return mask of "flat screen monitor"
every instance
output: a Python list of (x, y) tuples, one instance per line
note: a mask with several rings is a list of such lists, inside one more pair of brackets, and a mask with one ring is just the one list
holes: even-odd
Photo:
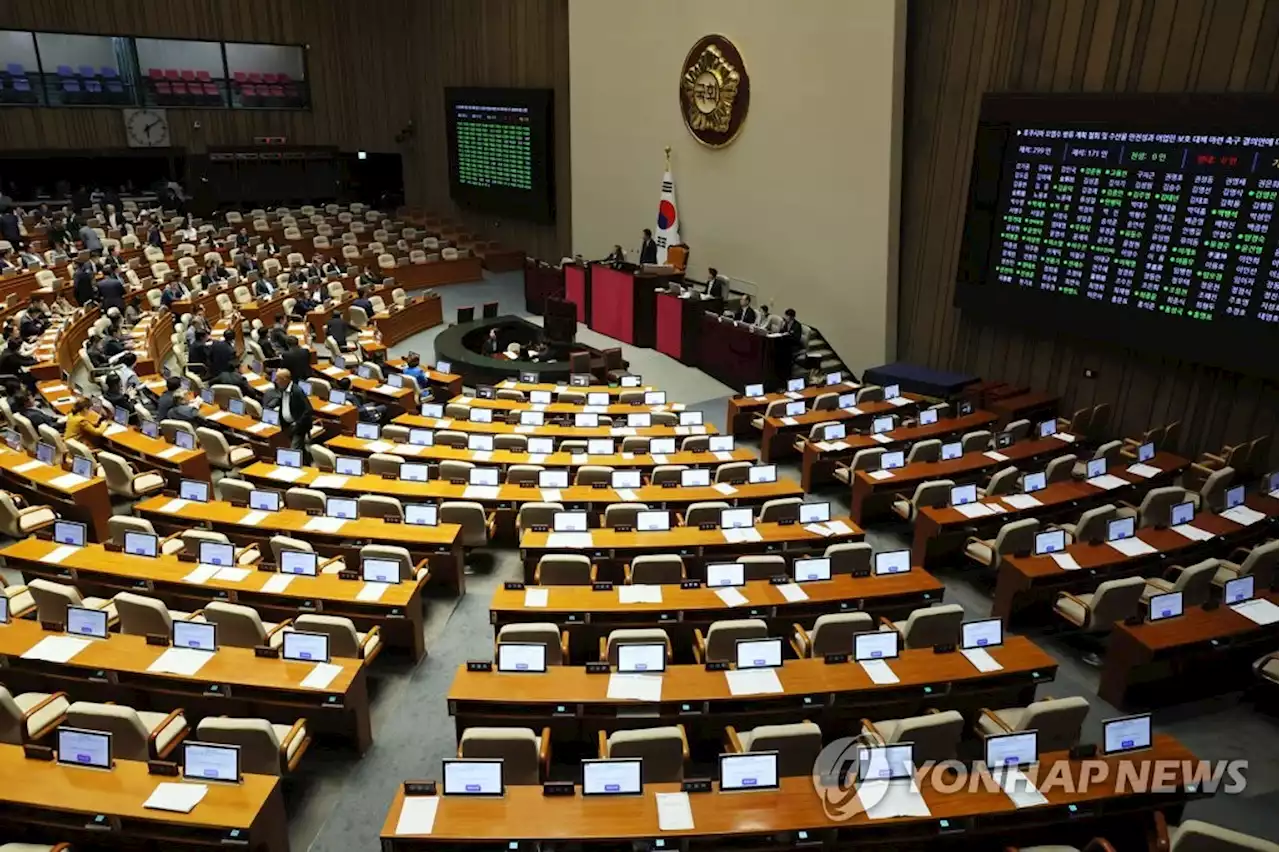
[(837, 371), (833, 372), (827, 373), (825, 379), (825, 384), (828, 386), (839, 384), (844, 380), (841, 372)]
[(588, 392), (586, 395), (586, 404), (593, 406), (609, 406), (609, 392)]
[(477, 385), (477, 398), (489, 400), (495, 399), (496, 395), (496, 392), (494, 387), (490, 385)]
[(1225, 583), (1223, 600), (1228, 604), (1239, 603), (1250, 600), (1254, 597), (1255, 585), (1255, 578), (1251, 575), (1244, 575), (1235, 579), (1229, 580)]
[(582, 759), (582, 796), (592, 796), (640, 795), (643, 791), (642, 776), (642, 758), (626, 758), (622, 759)]
[(85, 523), (73, 521), (57, 520), (54, 525), (53, 537), (55, 542), (61, 545), (68, 545), (82, 548), (87, 542), (87, 529)]
[(339, 389), (334, 389), (329, 392), (328, 399), (329, 403), (337, 405), (345, 405), (347, 401), (347, 393)]
[(1226, 493), (1224, 503), (1227, 510), (1234, 508), (1241, 505), (1245, 502), (1245, 485), (1238, 485), (1229, 489)]
[(420, 408), (421, 416), (430, 418), (439, 419), (444, 418), (444, 406), (438, 403), (423, 403)]
[(914, 778), (915, 771), (913, 743), (897, 743), (892, 745), (859, 747), (857, 754), (856, 778), (859, 783), (878, 781), (884, 782)]
[(667, 510), (649, 510), (638, 512), (636, 518), (636, 531), (668, 531), (670, 527), (670, 516)]
[(779, 785), (778, 755), (776, 751), (721, 754), (719, 762), (720, 792), (726, 792), (776, 789)]
[(732, 563), (711, 563), (706, 566), (707, 578), (707, 586), (715, 588), (722, 587), (739, 587), (745, 585), (745, 565), (733, 561)]
[(424, 483), (428, 481), (428, 474), (429, 470), (428, 465), (420, 463), (413, 463), (405, 462), (400, 465), (398, 473), (400, 480), (404, 481)]
[(1144, 463), (1154, 458), (1155, 454), (1155, 446), (1153, 442), (1147, 442), (1139, 446), (1137, 456), (1139, 462)]
[(93, 609), (77, 606), (66, 606), (66, 632), (71, 635), (101, 639), (107, 638), (109, 613), (104, 609)]
[(1059, 552), (1065, 549), (1066, 543), (1066, 535), (1063, 529), (1055, 529), (1042, 532), (1036, 534), (1034, 542), (1034, 554), (1038, 556)]
[(273, 491), (255, 489), (250, 491), (249, 498), (249, 505), (252, 510), (263, 511), (276, 512), (280, 510), (281, 502), (281, 496), (279, 492)]
[(883, 391), (885, 399), (890, 400), (894, 399), (900, 396), (900, 387), (897, 383), (890, 385), (884, 386)]
[(783, 640), (779, 637), (756, 639), (738, 639), (735, 644), (735, 664), (737, 669), (764, 668), (780, 667), (783, 663)]
[(813, 558), (797, 558), (793, 563), (793, 576), (797, 583), (824, 581), (831, 579), (831, 560), (827, 557), (815, 557)]
[(440, 360), (435, 364), (434, 371), (444, 374), (450, 374), (452, 369), (451, 361)]
[(631, 413), (627, 415), (627, 426), (634, 428), (649, 428), (652, 424), (652, 415), (647, 412), (642, 413)]
[(401, 579), (401, 566), (398, 560), (375, 558), (364, 558), (361, 562), (361, 577), (366, 582), (373, 582), (389, 584), (398, 584)]
[(72, 460), (72, 472), (78, 476), (88, 479), (94, 477), (94, 464), (90, 459), (80, 456), (75, 456)]
[(1189, 501), (1174, 505), (1171, 509), (1170, 516), (1171, 525), (1176, 526), (1190, 523), (1194, 520), (1195, 514), (1195, 504)]
[(776, 465), (756, 465), (748, 469), (748, 482), (752, 484), (762, 484), (773, 483), (777, 481), (777, 470)]
[(538, 472), (538, 484), (540, 488), (551, 489), (560, 489), (569, 487), (569, 475), (567, 470), (544, 470)]
[(784, 414), (788, 417), (797, 417), (805, 414), (806, 408), (805, 404), (803, 400), (789, 402), (785, 405)]
[(492, 410), (487, 408), (473, 407), (469, 413), (469, 421), (477, 423), (491, 423), (493, 418)]
[(588, 517), (586, 511), (558, 511), (553, 516), (553, 530), (557, 532), (586, 532), (588, 528)]
[(828, 441), (839, 441), (847, 436), (847, 428), (845, 423), (826, 424), (823, 428), (823, 440)]
[(1051, 436), (1057, 432), (1057, 425), (1055, 420), (1050, 419), (1041, 422), (1038, 427), (1037, 433), (1040, 438), (1046, 438)]
[(467, 438), (467, 449), (473, 451), (492, 451), (494, 448), (494, 436), (487, 434), (469, 434)]
[(938, 409), (925, 409), (919, 412), (918, 422), (920, 426), (937, 424), (938, 419)]
[(434, 504), (404, 504), (404, 519), (406, 524), (424, 526), (438, 526), (438, 507)]
[(44, 442), (38, 442), (36, 456), (37, 460), (48, 465), (52, 465), (56, 456), (56, 448), (51, 444)]
[(641, 386), (643, 376), (631, 374), (622, 376), (620, 380), (620, 386), (624, 388), (637, 388)]
[(218, 650), (217, 627), (216, 623), (184, 620), (174, 620), (171, 626), (171, 643), (173, 647), (213, 652)]
[(679, 426), (699, 426), (704, 425), (703, 412), (699, 411), (683, 411), (679, 413)]
[(1107, 471), (1107, 458), (1094, 458), (1086, 461), (1086, 479), (1093, 479), (1105, 475)]
[(710, 470), (703, 468), (694, 468), (680, 471), (680, 483), (682, 487), (706, 487), (710, 486)]
[(587, 451), (589, 455), (613, 455), (615, 448), (612, 439), (607, 438), (599, 439), (593, 438), (587, 440)]
[(885, 660), (897, 658), (899, 651), (899, 644), (900, 634), (896, 631), (874, 631), (854, 634), (854, 657), (856, 661)]
[(546, 437), (528, 437), (526, 446), (528, 453), (532, 455), (534, 454), (549, 455), (554, 452), (554, 442), (552, 438)]
[(735, 448), (735, 441), (733, 435), (713, 435), (708, 437), (708, 450), (711, 452), (733, 452)]
[(10, 614), (9, 601), (8, 597), (0, 596), (0, 624), (6, 624), (10, 623), (11, 618)]
[(553, 400), (553, 396), (551, 391), (541, 390), (534, 390), (530, 392), (530, 403), (536, 405), (547, 405), (551, 404)]
[(1130, 517), (1113, 520), (1109, 522), (1107, 526), (1107, 541), (1115, 541), (1133, 537), (1135, 534), (1135, 518)]
[[(117, 406), (113, 408), (113, 419), (116, 424), (123, 426), (127, 426), (129, 421), (129, 411), (125, 408)], [(202, 395), (202, 399), (208, 403), (212, 403), (212, 393), (206, 390)]]
[(1103, 754), (1107, 755), (1149, 749), (1152, 744), (1152, 717), (1150, 713), (1142, 713), (1102, 721), (1103, 739)]
[[(150, 438), (155, 439), (159, 437), (160, 431), (159, 426), (155, 421), (145, 420), (141, 424), (141, 430), (143, 434)], [(264, 411), (263, 422), (269, 422)]]
[(1044, 489), (1047, 485), (1045, 472), (1042, 471), (1038, 472), (1030, 472), (1023, 475), (1023, 492), (1028, 494)]
[(228, 409), (233, 415), (242, 416), (245, 414), (246, 409), (245, 404), (243, 399), (230, 399), (228, 402)]
[(575, 373), (570, 373), (570, 385), (574, 387), (586, 387), (590, 386), (593, 378), (591, 374)]
[(737, 508), (721, 509), (720, 523), (721, 529), (748, 528), (754, 525), (753, 510), (749, 507), (741, 507)]
[(57, 762), (63, 765), (102, 769), (110, 769), (112, 765), (112, 735), (108, 732), (76, 728), (63, 725), (56, 729), (56, 746)]
[(194, 450), (195, 446), (195, 438), (188, 432), (179, 430), (174, 433), (175, 444), (180, 448), (186, 450)]
[(520, 373), (519, 382), (527, 384), (537, 384), (539, 380), (538, 372), (522, 371)]
[(179, 497), (186, 500), (203, 503), (207, 503), (209, 499), (209, 483), (197, 480), (187, 480), (185, 479), (180, 481), (179, 492)]
[(316, 553), (290, 550), (283, 550), (280, 555), (280, 572), (284, 574), (307, 576), (316, 576), (318, 572), (318, 557)]
[(1177, 591), (1154, 596), (1149, 599), (1149, 621), (1158, 621), (1177, 617), (1183, 615), (1183, 595), (1181, 591)]
[(674, 454), (676, 450), (675, 438), (654, 438), (650, 440), (649, 451), (650, 455)]
[(442, 761), (443, 783), (443, 796), (478, 796), (501, 797), (504, 793), (504, 771), (503, 760), (499, 758), (449, 758)]
[(262, 412), (262, 422), (269, 425), (276, 426), (280, 426), (280, 411), (273, 409), (264, 409)]
[(665, 670), (667, 650), (666, 643), (622, 643), (617, 646), (617, 670), (621, 673), (659, 673)]
[(1037, 731), (1032, 730), (985, 737), (984, 748), (984, 761), (989, 769), (1016, 768), (1034, 765), (1038, 759), (1038, 740)]
[(324, 633), (301, 631), (286, 631), (283, 637), (282, 656), (285, 660), (314, 663), (327, 663), (330, 659), (329, 636)]
[(387, 375), (387, 384), (391, 387), (397, 389), (401, 389), (405, 386), (404, 376), (398, 373), (392, 372)]
[(358, 516), (358, 505), (355, 499), (335, 497), (327, 497), (325, 501), (325, 513), (328, 517), (346, 520), (355, 520)]
[(579, 412), (574, 414), (574, 426), (578, 428), (596, 428), (599, 424), (599, 418), (598, 414), (589, 412)]
[(874, 574), (878, 576), (905, 573), (909, 572), (911, 568), (910, 557), (910, 550), (901, 549), (876, 553), (873, 560)]
[(666, 405), (666, 391), (644, 391), (644, 404), (649, 405)]
[(942, 444), (941, 449), (941, 459), (944, 461), (960, 458), (963, 454), (963, 443), (958, 442), (950, 442)]
[(803, 524), (818, 523), (824, 523), (830, 521), (831, 517), (830, 503), (826, 502), (819, 503), (802, 503), (799, 507), (799, 522)]
[(965, 649), (987, 648), (1002, 645), (1002, 620), (998, 618), (991, 618), (962, 623), (961, 628), (961, 647)]
[(852, 392), (839, 395), (837, 402), (837, 407), (843, 409), (855, 408), (857, 401), (857, 394)]
[(977, 501), (977, 489), (976, 484), (966, 484), (952, 487), (950, 491), (950, 505), (957, 506), (972, 503)]
[(806, 381), (802, 376), (797, 378), (792, 378), (787, 380), (787, 392), (802, 392), (806, 386)]
[(347, 476), (361, 476), (364, 472), (364, 463), (362, 459), (357, 457), (343, 456), (337, 456), (335, 459), (335, 473)]
[(302, 465), (302, 453), (298, 450), (282, 448), (278, 448), (276, 452), (276, 465), (282, 467), (300, 468)]
[(546, 657), (546, 646), (540, 643), (503, 642), (498, 645), (497, 666), (499, 672), (541, 673), (546, 671), (547, 664)]
[(235, 563), (234, 545), (228, 543), (201, 541), (198, 547), (198, 560), (200, 564), (224, 567), (233, 567)]
[(468, 470), (469, 476), (468, 481), (470, 485), (477, 486), (498, 486), (499, 482), (499, 472), (498, 468), (485, 468), (475, 467)]
[(135, 531), (125, 531), (123, 549), (125, 553), (136, 556), (149, 557), (157, 557), (159, 549), (157, 536), (150, 533)]
[(208, 743), (196, 741), (185, 741), (183, 745), (183, 777), (187, 780), (207, 782), (211, 781), (237, 783), (241, 780), (240, 767), (240, 746), (236, 745)]
[(890, 470), (905, 467), (905, 452), (901, 450), (883, 453), (880, 458), (881, 466), (881, 470)]

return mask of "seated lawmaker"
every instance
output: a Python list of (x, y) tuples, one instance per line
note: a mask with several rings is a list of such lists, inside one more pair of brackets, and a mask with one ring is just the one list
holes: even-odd
[(741, 298), (738, 309), (734, 313), (732, 318), (736, 321), (748, 324), (754, 324), (757, 316), (756, 312), (751, 306), (751, 295), (744, 294)]

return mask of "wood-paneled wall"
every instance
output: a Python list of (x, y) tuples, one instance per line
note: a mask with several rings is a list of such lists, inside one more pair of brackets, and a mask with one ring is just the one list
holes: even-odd
[[(0, 29), (53, 30), (163, 38), (270, 42), (308, 45), (308, 74), (313, 106), (309, 111), (169, 109), (172, 144), (198, 154), (208, 146), (250, 143), (256, 135), (286, 136), (290, 144), (335, 145), (345, 150), (396, 151), (395, 134), (410, 120), (404, 93), (414, 84), (406, 69), (411, 33), (407, 25), (413, 0), (382, 0), (372, 5), (342, 0), (102, 0), (18, 0), (0, 3)], [(0, 149), (12, 150), (125, 148), (127, 143), (119, 108), (30, 108), (6, 107), (0, 110)]]
[[(1106, 401), (1112, 404), (1114, 428), (1133, 435), (1152, 425), (1182, 420), (1182, 450), (1190, 454), (1277, 430), (1277, 384), (1132, 350), (1009, 326), (981, 324), (952, 306), (956, 267), (965, 214), (973, 143), (982, 92), (1275, 92), (1277, 87), (1277, 1), (1269, 0), (911, 0), (909, 14), (899, 316), (900, 359), (1060, 392), (1065, 411)], [(1257, 353), (1274, 365), (1276, 351)], [(1083, 378), (1086, 367), (1098, 371), (1095, 379)]]
[[(432, 209), (449, 211), (485, 235), (523, 249), (532, 255), (554, 261), (568, 252), (571, 244), (570, 210), (569, 49), (567, 0), (420, 0), (412, 5), (414, 42), (410, 52), (412, 84), (408, 91), (416, 130), (406, 161), (406, 184)], [(554, 225), (540, 225), (459, 210), (449, 200), (444, 91), (447, 86), (541, 87), (554, 89), (554, 143), (555, 147), (557, 219)], [(628, 120), (624, 113), (601, 120)]]

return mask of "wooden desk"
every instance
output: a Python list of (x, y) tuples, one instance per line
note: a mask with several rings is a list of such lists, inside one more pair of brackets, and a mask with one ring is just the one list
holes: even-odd
[[(429, 387), (438, 388), (446, 398), (451, 398), (462, 393), (463, 384), (461, 375), (443, 372), (434, 369), (420, 363), (421, 367), (427, 376)], [(385, 375), (385, 367), (390, 367), (396, 370), (401, 370), (406, 366), (403, 359), (392, 359), (385, 362), (384, 371)]]
[(330, 365), (324, 367), (316, 366), (314, 370), (336, 387), (336, 383), (344, 379), (349, 380), (352, 388), (370, 399), (370, 401), (386, 405), (392, 414), (409, 413), (418, 413), (418, 402), (412, 389), (408, 388), (396, 388), (373, 379), (364, 378), (355, 373)]
[(770, 403), (777, 401), (792, 401), (803, 400), (807, 403), (826, 393), (834, 393), (841, 394), (855, 391), (860, 387), (859, 383), (846, 381), (834, 385), (822, 386), (806, 386), (802, 391), (792, 392), (775, 392), (756, 397), (732, 396), (727, 400), (726, 421), (726, 432), (733, 435), (754, 434), (751, 425), (751, 419), (755, 416), (764, 413)]
[(862, 541), (864, 532), (847, 519), (841, 519), (851, 532), (823, 537), (798, 524), (757, 523), (754, 528), (762, 536), (759, 542), (729, 543), (720, 529), (702, 530), (695, 527), (677, 526), (665, 532), (630, 532), (607, 528), (589, 529), (592, 540), (590, 548), (573, 550), (550, 543), (553, 532), (524, 531), (520, 539), (521, 554), (525, 565), (525, 582), (531, 582), (537, 561), (542, 555), (572, 552), (586, 554), (601, 567), (600, 581), (620, 578), (620, 571), (610, 571), (607, 562), (617, 563), (617, 567), (642, 553), (679, 553), (691, 575), (698, 578), (702, 561), (755, 553), (773, 553), (795, 555), (824, 549), (830, 544)]
[(662, 389), (652, 385), (644, 385), (632, 388), (624, 387), (615, 384), (605, 385), (598, 384), (580, 387), (570, 385), (566, 383), (530, 383), (507, 380), (494, 385), (498, 389), (512, 389), (521, 391), (527, 395), (533, 391), (545, 391), (558, 394), (562, 392), (595, 393), (607, 393), (615, 397), (631, 391), (653, 391)]
[[(358, 409), (350, 404), (337, 405), (313, 395), (309, 397), (315, 420), (325, 426), (328, 432), (353, 432), (358, 418)], [(271, 380), (246, 369), (242, 374), (249, 384), (252, 390), (261, 396), (271, 388)]]
[(94, 540), (103, 541), (109, 536), (108, 521), (113, 511), (105, 478), (81, 479), (59, 467), (45, 464), (21, 452), (14, 451), (0, 443), (0, 476), (6, 489), (21, 495), (29, 505), (48, 505), (62, 518), (84, 522)]
[(119, 454), (145, 470), (153, 470), (163, 475), (170, 486), (176, 489), (179, 479), (211, 481), (211, 469), (206, 453), (197, 445), (196, 449), (186, 450), (159, 438), (151, 438), (134, 428), (113, 424), (108, 425), (103, 435), (89, 438), (103, 449)]
[[(6, 659), (5, 682), (12, 691), (66, 691), (73, 700), (119, 701), (137, 709), (164, 712), (183, 707), (193, 730), (200, 719), (213, 715), (259, 716), (281, 724), (291, 724), (304, 715), (310, 733), (328, 733), (354, 744), (362, 755), (372, 743), (366, 664), (361, 659), (333, 657), (331, 662), (343, 670), (321, 691), (302, 685), (313, 664), (257, 657), (253, 649), (225, 646), (218, 648), (194, 676), (153, 672), (147, 669), (167, 648), (147, 645), (145, 637), (111, 632), (106, 640), (94, 641), (66, 664), (24, 659), (20, 656), (48, 635), (34, 619), (18, 619), (0, 629), (0, 658)], [(220, 687), (214, 695), (211, 684)]]
[(840, 461), (848, 462), (862, 449), (880, 448), (886, 450), (906, 449), (909, 445), (926, 440), (946, 440), (990, 425), (997, 418), (989, 412), (978, 411), (964, 417), (941, 419), (932, 424), (898, 428), (882, 434), (889, 440), (881, 441), (869, 434), (851, 434), (834, 442), (813, 442), (803, 435), (802, 464), (802, 484), (806, 491), (812, 491), (835, 480), (836, 463)]
[(57, 547), (52, 541), (30, 538), (14, 543), (0, 552), (9, 567), (22, 572), (27, 578), (38, 577), (76, 585), (83, 593), (110, 597), (123, 590), (155, 596), (176, 610), (194, 611), (213, 599), (252, 606), (267, 622), (278, 622), (307, 612), (347, 616), (363, 631), (377, 624), (387, 647), (409, 650), (416, 661), (424, 655), (422, 592), (428, 580), (388, 585), (378, 601), (359, 601), (357, 595), (363, 587), (363, 582), (342, 580), (335, 574), (321, 574), (315, 577), (295, 576), (283, 592), (262, 591), (274, 572), (253, 571), (241, 581), (213, 578), (198, 584), (184, 580), (196, 568), (195, 563), (179, 561), (175, 556), (162, 556), (154, 559), (105, 550), (100, 544), (79, 549), (57, 564), (43, 561)]
[[(1049, 556), (1012, 556), (1000, 560), (991, 614), (1011, 623), (1031, 608), (1052, 603), (1060, 592), (1092, 592), (1100, 582), (1131, 576), (1158, 576), (1167, 565), (1178, 564), (1184, 567), (1212, 554), (1224, 555), (1233, 547), (1274, 533), (1275, 524), (1262, 521), (1245, 527), (1213, 512), (1199, 512), (1193, 522), (1195, 527), (1214, 534), (1215, 538), (1196, 542), (1171, 529), (1140, 528), (1136, 536), (1156, 549), (1155, 553), (1131, 557), (1105, 544), (1074, 543), (1065, 550), (1080, 566), (1080, 570), (1064, 570)], [(1274, 521), (1277, 514), (1275, 499), (1251, 495), (1248, 505), (1267, 514)]]
[(325, 445), (339, 454), (366, 456), (376, 452), (400, 455), (411, 461), (431, 461), (452, 460), (469, 461), (479, 465), (505, 468), (514, 465), (537, 465), (547, 468), (567, 468), (572, 471), (584, 465), (607, 466), (617, 469), (640, 469), (647, 475), (658, 465), (678, 465), (713, 468), (730, 461), (756, 461), (755, 453), (747, 448), (735, 448), (726, 459), (709, 452), (679, 452), (657, 456), (646, 453), (617, 453), (610, 455), (594, 455), (559, 452), (548, 454), (534, 454), (503, 450), (484, 451), (487, 455), (477, 455), (480, 451), (455, 448), (443, 445), (423, 446), (383, 440), (372, 441), (341, 434), (326, 441)]
[(1008, 466), (1027, 467), (1047, 457), (1073, 452), (1073, 444), (1052, 437), (1019, 441), (998, 452), (1007, 458), (1001, 460), (992, 458), (987, 451), (974, 451), (963, 454), (960, 458), (936, 462), (914, 463), (895, 470), (891, 478), (873, 479), (867, 471), (855, 471), (851, 484), (851, 517), (860, 524), (865, 524), (877, 517), (888, 514), (892, 500), (901, 495), (910, 496), (919, 484), (933, 479), (951, 479), (960, 484), (978, 480), (990, 473)]
[[(446, 429), (471, 433), (498, 434), (519, 434), (560, 438), (577, 438), (581, 439), (636, 436), (645, 437), (683, 437), (693, 435), (712, 435), (719, 433), (713, 424), (689, 427), (673, 426), (630, 427), (619, 426), (578, 427), (557, 425), (527, 426), (512, 425), (504, 422), (484, 423), (447, 418), (434, 418), (417, 415), (403, 415), (393, 419), (394, 423), (414, 428)], [(354, 432), (354, 426), (346, 431)]]
[[(1184, 791), (1196, 757), (1169, 735), (1157, 735), (1150, 750), (1098, 759), (1097, 771), (1107, 780), (1083, 785), (1084, 765), (1077, 762), (1066, 768), (1067, 752), (1041, 754), (1038, 777), (1048, 803), (1018, 810), (989, 775), (974, 783), (951, 783), (939, 791), (930, 774), (917, 776), (930, 816), (873, 821), (859, 808), (851, 808), (849, 818), (837, 822), (809, 777), (784, 777), (778, 790), (723, 794), (716, 792), (689, 795), (693, 830), (664, 832), (660, 829), (654, 793), (680, 792), (678, 783), (646, 784), (644, 795), (621, 799), (580, 795), (544, 797), (540, 785), (508, 786), (503, 798), (442, 797), (430, 835), (403, 836), (395, 834), (405, 800), (403, 787), (398, 787), (381, 830), (382, 850), (389, 852), (450, 848), (486, 841), (491, 849), (518, 840), (579, 844), (585, 849), (648, 848), (643, 843), (661, 836), (672, 849), (783, 849), (803, 841), (824, 849), (902, 849), (969, 850), (1028, 846), (1045, 842), (1066, 843), (1082, 848), (1094, 836), (1110, 837), (1120, 849), (1146, 848), (1142, 833), (1158, 810), (1176, 822), (1186, 801), (1206, 795)], [(1173, 786), (1161, 791), (1152, 781), (1116, 786), (1124, 765), (1140, 764), (1131, 777), (1156, 778)], [(1180, 768), (1167, 778), (1152, 770), (1157, 759)], [(1075, 778), (1071, 783), (1050, 783), (1047, 778)], [(840, 801), (847, 793), (832, 790), (830, 797)], [(1050, 766), (1069, 770), (1065, 774), (1050, 773)]]
[(892, 414), (905, 414), (913, 411), (924, 398), (914, 394), (907, 394), (902, 397), (911, 401), (900, 405), (885, 401), (863, 403), (852, 409), (839, 409), (816, 411), (811, 409), (796, 417), (782, 418), (765, 418), (760, 438), (761, 459), (768, 462), (796, 454), (794, 443), (797, 436), (807, 436), (814, 425), (832, 423), (844, 423), (850, 428), (857, 428), (855, 424), (869, 424), (876, 417)]
[(1002, 428), (1015, 420), (1025, 418), (1035, 420), (1042, 420), (1056, 416), (1060, 396), (1054, 393), (1038, 392), (1027, 392), (991, 401), (990, 409), (1001, 416), (1000, 424)]
[[(820, 725), (828, 740), (853, 732), (860, 718), (893, 718), (920, 714), (930, 708), (953, 709), (972, 716), (982, 707), (1018, 706), (1033, 700), (1037, 686), (1054, 680), (1058, 663), (1024, 636), (1006, 636), (1005, 644), (990, 652), (1004, 669), (983, 675), (959, 653), (935, 654), (932, 649), (906, 650), (890, 664), (900, 683), (876, 686), (858, 663), (826, 664), (823, 659), (795, 659), (775, 670), (784, 690), (782, 694), (739, 696), (731, 694), (724, 672), (708, 671), (701, 665), (671, 665), (663, 675), (661, 703), (656, 705), (608, 698), (609, 675), (587, 674), (585, 667), (572, 665), (549, 666), (546, 673), (470, 672), (461, 664), (448, 693), (448, 705), (459, 739), (465, 728), (484, 725), (550, 727), (554, 741), (595, 743), (597, 731), (684, 723), (692, 747), (701, 752), (695, 759), (713, 759), (722, 745), (725, 724), (746, 730), (756, 725), (810, 720)], [(475, 649), (475, 657), (488, 657), (489, 647)]]
[(484, 399), (468, 395), (459, 395), (448, 402), (474, 408), (485, 408), (504, 413), (527, 411), (541, 411), (547, 416), (571, 416), (577, 413), (595, 413), (613, 418), (624, 418), (629, 414), (655, 413), (660, 412), (678, 415), (688, 407), (683, 403), (666, 403), (652, 406), (641, 403), (633, 404), (624, 404), (614, 401), (607, 405), (594, 407), (584, 404), (554, 402), (536, 406), (532, 402), (501, 399)]
[(388, 302), (389, 310), (376, 314), (368, 319), (381, 335), (381, 342), (384, 347), (393, 346), (415, 334), (443, 323), (441, 301), (438, 296), (428, 297), (416, 297), (402, 308)]
[(836, 575), (829, 581), (801, 584), (810, 599), (790, 604), (768, 580), (750, 581), (738, 589), (748, 600), (744, 605), (730, 609), (710, 588), (684, 589), (677, 584), (661, 585), (661, 603), (619, 603), (618, 591), (598, 592), (587, 586), (529, 586), (546, 589), (548, 596), (546, 607), (525, 607), (525, 590), (496, 589), (490, 607), (490, 621), (497, 630), (508, 623), (552, 621), (570, 631), (571, 658), (578, 663), (597, 658), (599, 639), (614, 629), (636, 627), (663, 627), (671, 637), (678, 661), (692, 663), (692, 630), (699, 627), (705, 635), (708, 624), (727, 617), (762, 618), (769, 622), (771, 635), (790, 636), (793, 622), (812, 627), (814, 618), (825, 613), (864, 611), (876, 617), (905, 618), (911, 611), (943, 600), (943, 584), (920, 568), (903, 574), (854, 578), (849, 575)]
[[(0, 823), (8, 832), (29, 830), (32, 825), (44, 825), (49, 835), (96, 847), (146, 843), (148, 848), (205, 850), (225, 844), (228, 832), (240, 832), (235, 841), (251, 852), (289, 852), (287, 821), (279, 777), (247, 774), (239, 785), (210, 783), (204, 799), (188, 814), (144, 808), (143, 804), (161, 781), (175, 780), (149, 775), (146, 762), (120, 760), (110, 772), (62, 766), (56, 763), (24, 759), (22, 747), (0, 743), (0, 775), (22, 782), (5, 784), (0, 791)], [(103, 826), (93, 822), (99, 816), (105, 817)]]
[(1128, 462), (1113, 466), (1107, 472), (1128, 482), (1128, 486), (1111, 490), (1096, 487), (1085, 481), (1073, 480), (1052, 484), (1033, 495), (1040, 504), (1027, 509), (1016, 509), (997, 498), (986, 498), (980, 503), (1000, 506), (1002, 513), (974, 519), (967, 517), (953, 507), (921, 509), (915, 520), (913, 542), (913, 564), (928, 564), (926, 557), (931, 553), (939, 553), (957, 547), (966, 535), (981, 535), (1012, 521), (1032, 516), (1046, 521), (1056, 516), (1071, 515), (1074, 521), (1081, 512), (1096, 505), (1123, 500), (1134, 503), (1139, 502), (1142, 494), (1152, 488), (1166, 484), (1180, 474), (1189, 464), (1187, 459), (1161, 451), (1148, 463), (1161, 471), (1147, 480), (1127, 471)]
[(415, 563), (425, 558), (429, 561), (433, 580), (458, 594), (464, 593), (465, 585), (462, 563), (461, 527), (455, 524), (443, 524), (433, 527), (389, 523), (379, 518), (361, 518), (345, 521), (337, 531), (313, 529), (314, 519), (302, 510), (283, 509), (279, 512), (269, 513), (258, 523), (244, 523), (246, 516), (258, 514), (223, 501), (189, 502), (177, 509), (168, 509), (174, 498), (167, 496), (155, 496), (137, 503), (134, 508), (136, 514), (151, 519), (159, 531), (164, 528), (171, 532), (189, 528), (193, 523), (224, 532), (236, 543), (261, 543), (266, 559), (271, 560), (269, 538), (281, 534), (310, 541), (324, 556), (341, 555), (353, 569), (358, 568), (359, 550), (363, 544), (372, 543), (406, 547)]
[[(1276, 625), (1260, 625), (1224, 605), (1210, 611), (1200, 607), (1187, 608), (1182, 616), (1133, 626), (1117, 622), (1109, 636), (1099, 684), (1099, 696), (1116, 707), (1145, 706), (1173, 701), (1184, 701), (1220, 694), (1247, 686), (1253, 679), (1252, 663), (1259, 657), (1278, 648)], [(1275, 591), (1265, 595), (1273, 604), (1278, 600)]]

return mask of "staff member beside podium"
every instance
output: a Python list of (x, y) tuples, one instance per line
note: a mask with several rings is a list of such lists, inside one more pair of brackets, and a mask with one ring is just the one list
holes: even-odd
[(642, 240), (639, 252), (639, 265), (651, 264), (655, 265), (658, 263), (657, 254), (657, 246), (652, 237), (652, 231), (646, 227), (643, 231)]
[(720, 275), (716, 268), (708, 268), (708, 275), (706, 285), (708, 298), (726, 300), (729, 294), (729, 290), (728, 281)]

